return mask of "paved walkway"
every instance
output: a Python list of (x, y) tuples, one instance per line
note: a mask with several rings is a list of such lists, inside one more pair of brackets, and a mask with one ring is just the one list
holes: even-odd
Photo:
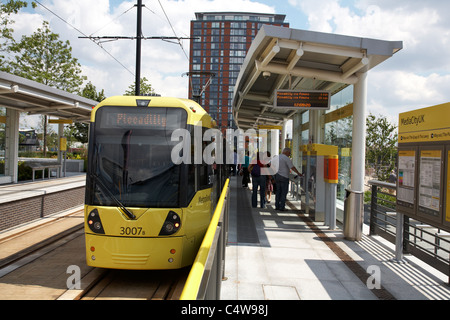
[(345, 240), (341, 230), (330, 231), (319, 222), (313, 222), (299, 211), (300, 203), (296, 201), (290, 201), (290, 210), (282, 212), (274, 210), (274, 200), (264, 209), (250, 207), (251, 191), (240, 188), (240, 177), (231, 177), (231, 200), (228, 245), (226, 249), (225, 274), (228, 280), (222, 282), (221, 299), (240, 300), (366, 300), (388, 299), (409, 300), (450, 300), (450, 289), (447, 276), (423, 263), (414, 257), (406, 255), (404, 264), (391, 261), (394, 256), (394, 246), (378, 236), (368, 236), (368, 228), (364, 228), (363, 240), (356, 242)]
[(78, 174), (73, 174), (66, 176), (68, 177), (61, 178), (38, 180), (31, 182), (0, 185), (0, 203), (6, 203), (23, 199), (61, 191), (85, 186), (86, 178), (86, 173), (80, 173)]

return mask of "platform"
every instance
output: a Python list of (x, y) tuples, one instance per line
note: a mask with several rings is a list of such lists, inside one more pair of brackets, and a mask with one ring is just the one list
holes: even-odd
[(363, 239), (357, 242), (345, 240), (341, 229), (331, 231), (320, 222), (313, 222), (299, 210), (301, 202), (290, 200), (290, 210), (282, 212), (274, 210), (274, 196), (265, 209), (251, 208), (251, 190), (241, 188), (240, 177), (232, 177), (230, 185), (231, 189), (231, 204), (229, 214), (229, 236), (226, 250), (225, 273), (227, 280), (222, 282), (221, 299), (228, 300), (391, 300), (450, 300), (450, 288), (447, 283), (448, 277), (412, 256), (405, 256), (404, 263), (394, 262), (394, 245), (377, 236), (368, 236), (368, 227), (364, 226)]
[(2, 231), (49, 216), (69, 209), (84, 204), (84, 196), (85, 190), (86, 174), (83, 173), (62, 178), (50, 179), (14, 184), (0, 185), (0, 231)]

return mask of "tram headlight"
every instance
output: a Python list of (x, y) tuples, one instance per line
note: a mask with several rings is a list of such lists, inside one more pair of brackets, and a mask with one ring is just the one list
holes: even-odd
[(176, 213), (172, 211), (170, 211), (167, 216), (165, 222), (164, 222), (159, 234), (160, 236), (163, 235), (171, 235), (175, 233), (180, 229), (181, 225), (181, 220), (180, 216)]
[(98, 234), (105, 234), (101, 221), (100, 216), (97, 209), (94, 209), (89, 213), (87, 223), (88, 226), (91, 231)]
[(169, 222), (166, 222), (164, 226), (166, 233), (171, 234), (173, 231), (175, 227), (174, 227), (173, 223)]

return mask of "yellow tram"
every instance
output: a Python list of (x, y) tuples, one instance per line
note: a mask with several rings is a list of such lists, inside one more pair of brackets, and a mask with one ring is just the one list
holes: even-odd
[(203, 131), (214, 126), (214, 120), (195, 102), (185, 99), (145, 96), (118, 96), (105, 99), (93, 109), (91, 117), (85, 204), (85, 231), (87, 264), (96, 267), (119, 269), (176, 269), (192, 264), (210, 221), (218, 192), (214, 190), (219, 173), (216, 167), (205, 163), (197, 164), (193, 162), (176, 164), (172, 161), (171, 154), (178, 141), (171, 141), (172, 133), (177, 129), (185, 129), (192, 134), (200, 125)]

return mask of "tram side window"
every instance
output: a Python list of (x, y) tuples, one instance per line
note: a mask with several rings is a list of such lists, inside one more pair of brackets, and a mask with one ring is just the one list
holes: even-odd
[(194, 196), (196, 191), (196, 171), (194, 163), (189, 165), (187, 165), (188, 170), (187, 185), (187, 196), (188, 202), (190, 202)]
[(209, 165), (204, 165), (198, 165), (198, 171), (197, 169), (198, 175), (198, 189), (204, 189), (208, 188), (212, 186), (212, 167)]
[[(197, 189), (198, 190), (209, 188), (212, 186), (213, 182), (213, 173), (212, 166), (207, 164), (203, 161), (202, 165), (197, 165), (197, 176), (198, 180)], [(202, 143), (202, 151), (204, 151), (208, 144), (205, 140)], [(204, 137), (204, 135), (206, 130), (209, 130), (203, 126), (202, 131)]]

